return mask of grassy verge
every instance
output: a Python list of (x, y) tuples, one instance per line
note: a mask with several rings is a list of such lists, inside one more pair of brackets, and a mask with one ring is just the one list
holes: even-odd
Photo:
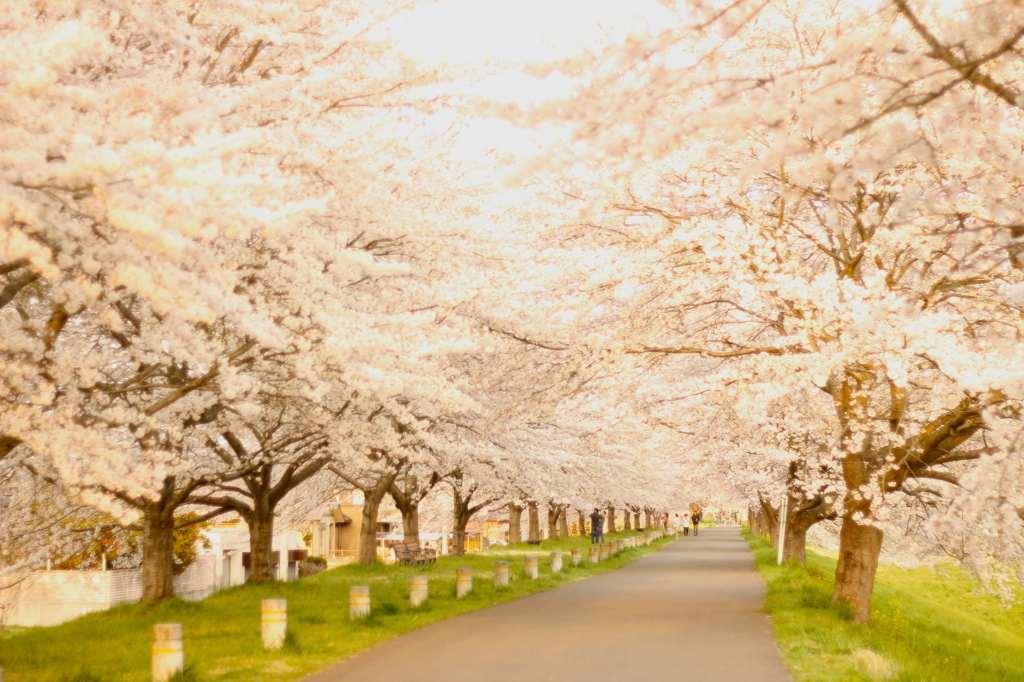
[[(185, 657), (190, 680), (290, 680), (311, 673), (393, 636), (465, 612), (472, 611), (618, 568), (661, 546), (665, 540), (624, 552), (592, 567), (586, 561), (589, 538), (566, 538), (556, 541), (544, 541), (540, 549), (524, 544), (495, 548), (461, 557), (441, 557), (431, 569), (393, 566), (345, 566), (299, 581), (226, 589), (201, 602), (168, 601), (155, 604), (130, 604), (88, 615), (57, 627), (25, 629), (0, 635), (0, 667), (5, 671), (7, 682), (47, 681), (66, 682), (149, 680), (151, 625), (160, 622), (179, 622), (183, 624)], [(283, 651), (263, 652), (260, 636), (260, 601), (266, 598), (286, 598), (288, 603), (289, 638)], [(373, 612), (367, 620), (353, 623), (348, 616), (348, 590), (350, 585), (370, 585)], [(429, 576), (429, 602), (415, 609), (409, 605), (409, 578), (416, 573)], [(469, 566), (473, 573), (473, 591), (462, 600), (454, 597), (456, 567)], [(495, 560), (509, 560), (509, 588), (498, 589), (493, 586), (493, 566)], [(524, 555), (539, 554), (540, 579), (533, 581), (524, 576)], [(563, 573), (551, 574), (547, 552), (563, 551)], [(580, 568), (571, 567), (570, 549), (583, 549), (584, 561)], [(609, 539), (637, 534), (609, 533)]]
[(872, 604), (872, 625), (868, 627), (852, 624), (850, 610), (831, 605), (836, 559), (808, 550), (806, 570), (796, 564), (776, 565), (776, 553), (764, 539), (743, 532), (755, 555), (756, 565), (767, 583), (766, 604), (784, 660), (797, 682), (842, 682), (892, 680), (899, 682), (1001, 682), (1024, 679), (1024, 605), (1006, 609), (994, 597), (978, 595), (977, 584), (964, 577), (957, 567), (904, 569), (884, 565), (879, 568)]

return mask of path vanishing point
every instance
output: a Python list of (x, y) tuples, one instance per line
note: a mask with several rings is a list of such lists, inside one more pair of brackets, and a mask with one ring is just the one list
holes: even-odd
[(681, 537), (659, 550), (615, 571), (439, 622), (394, 638), (312, 676), (306, 682), (582, 682), (791, 682), (773, 637), (768, 616), (760, 611), (764, 598), (764, 583), (753, 567), (753, 556), (735, 527), (702, 528), (698, 537)]

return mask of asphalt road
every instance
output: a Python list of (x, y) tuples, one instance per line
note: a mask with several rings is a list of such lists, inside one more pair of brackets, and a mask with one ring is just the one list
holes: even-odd
[(685, 537), (619, 570), (450, 619), (398, 636), (309, 678), (308, 682), (533, 682), (548, 680), (590, 682), (668, 681), (679, 682), (792, 682), (778, 652), (767, 615), (758, 611), (763, 604), (764, 584), (753, 566), (753, 557), (736, 528), (703, 528), (698, 537)]

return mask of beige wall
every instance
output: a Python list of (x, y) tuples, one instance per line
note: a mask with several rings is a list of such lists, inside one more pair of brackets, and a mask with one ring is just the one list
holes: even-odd
[(359, 536), (362, 524), (362, 505), (347, 505), (343, 504), (338, 506), (347, 517), (353, 520), (350, 523), (336, 527), (336, 547), (339, 549), (350, 550), (358, 550), (359, 544)]

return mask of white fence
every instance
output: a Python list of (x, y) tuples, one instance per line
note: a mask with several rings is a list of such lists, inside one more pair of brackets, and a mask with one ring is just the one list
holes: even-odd
[[(39, 571), (19, 591), (17, 604), (13, 608), (6, 624), (22, 626), (56, 625), (90, 612), (104, 610), (120, 603), (139, 601), (142, 594), (142, 582), (141, 569), (121, 569), (102, 571), (64, 570)], [(179, 598), (192, 601), (206, 598), (222, 586), (236, 584), (242, 580), (230, 575), (227, 558), (223, 561), (225, 570), (218, 570), (221, 559), (212, 555), (200, 555), (184, 572), (173, 579), (175, 593)]]

